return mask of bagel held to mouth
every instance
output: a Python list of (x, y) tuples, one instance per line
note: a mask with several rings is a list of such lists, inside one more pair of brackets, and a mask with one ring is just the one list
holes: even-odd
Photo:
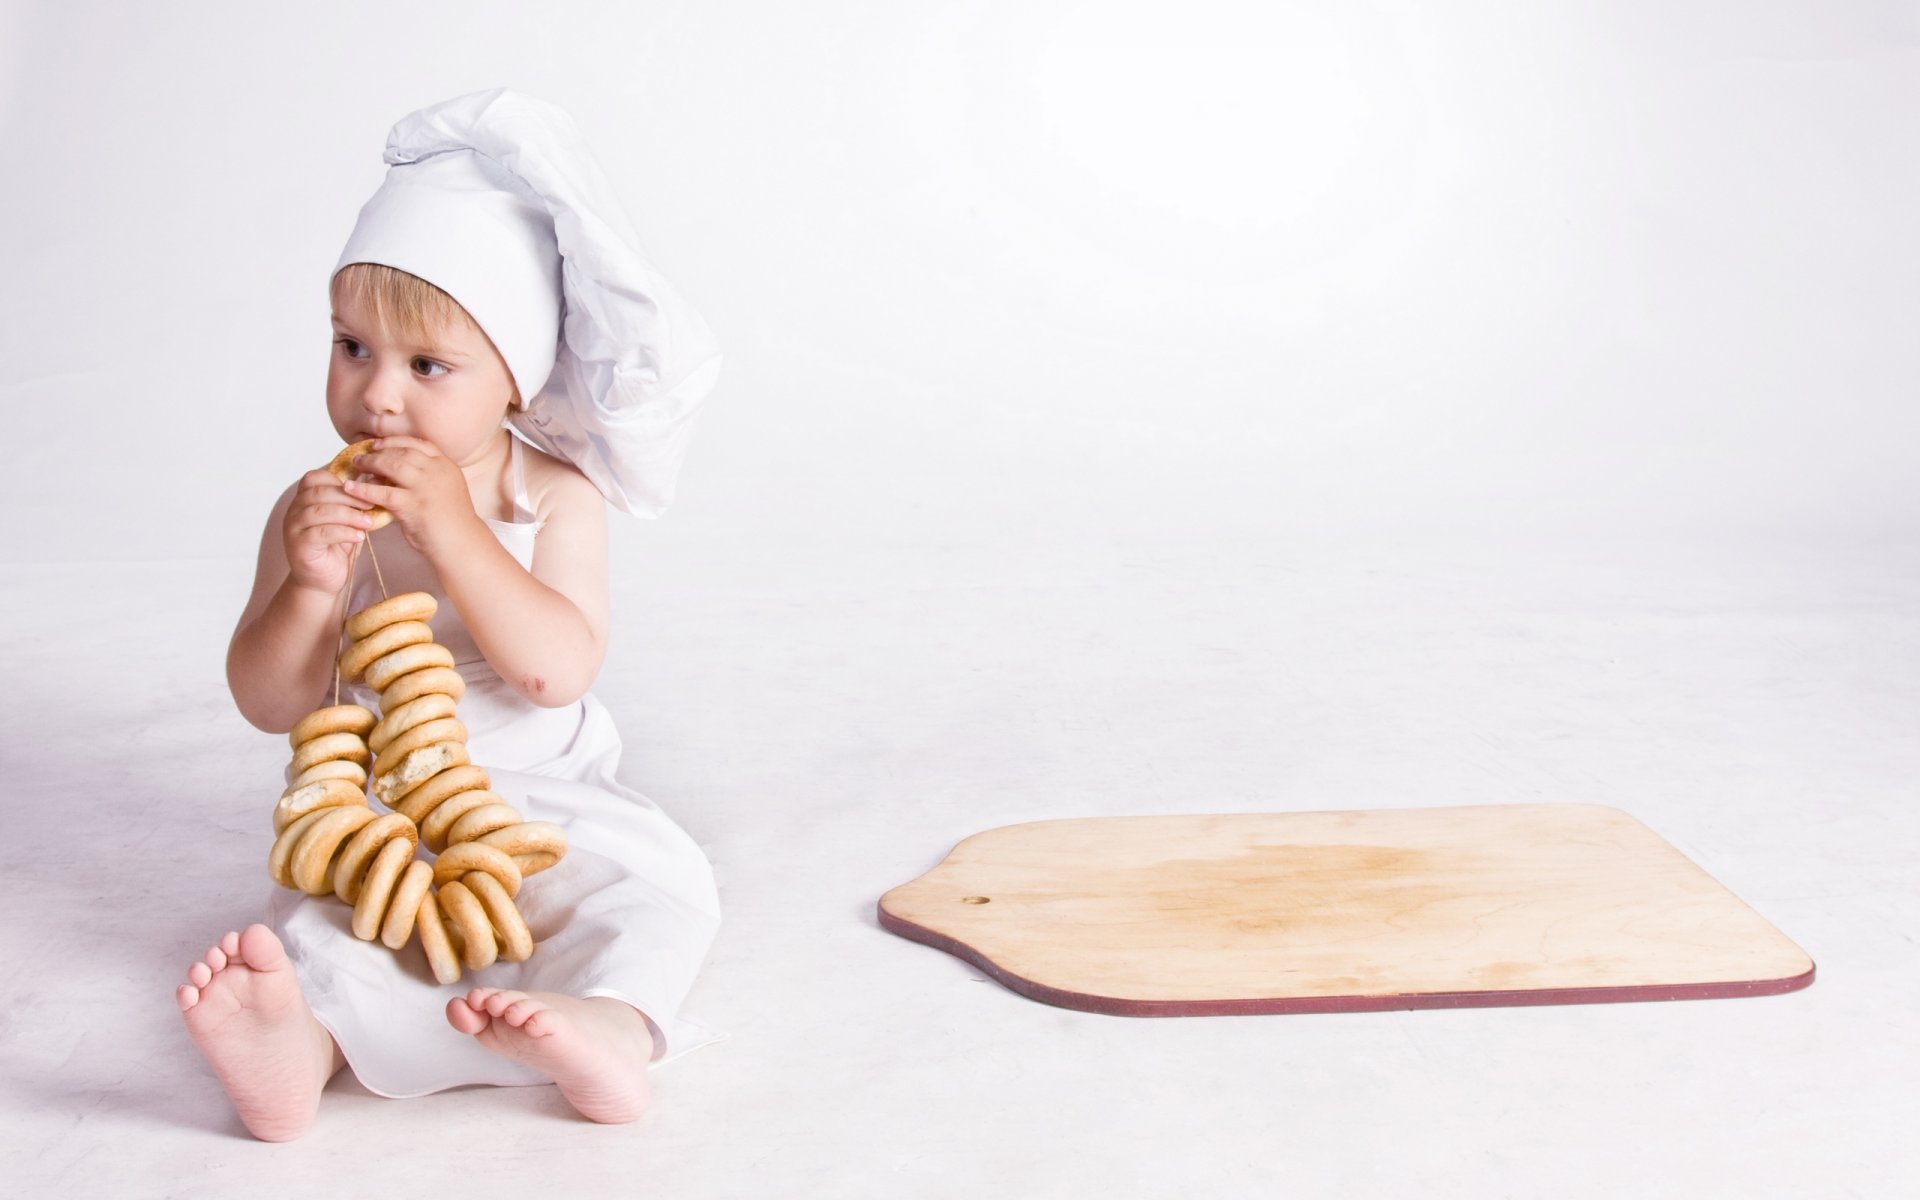
[[(357, 477), (352, 466), (352, 460), (358, 455), (371, 451), (374, 439), (366, 439), (348, 445), (329, 462), (324, 469), (343, 483)], [(392, 514), (384, 508), (376, 506), (366, 512), (371, 519), (368, 532), (382, 528), (392, 520)]]

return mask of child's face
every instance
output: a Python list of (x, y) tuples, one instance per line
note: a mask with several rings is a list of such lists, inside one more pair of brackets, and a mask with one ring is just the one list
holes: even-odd
[(327, 398), (330, 417), (339, 435), (349, 443), (372, 437), (409, 436), (425, 439), (454, 461), (466, 465), (481, 458), (499, 432), (511, 401), (513, 383), (504, 362), (481, 330), (469, 322), (448, 322), (417, 341), (378, 326), (370, 306), (363, 308), (345, 296), (337, 297), (333, 315), (334, 340), (328, 366)]

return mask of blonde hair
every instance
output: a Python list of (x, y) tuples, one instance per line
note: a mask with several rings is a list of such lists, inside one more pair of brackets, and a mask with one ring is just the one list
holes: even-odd
[[(418, 341), (429, 340), (436, 329), (449, 325), (464, 325), (481, 333), (498, 357), (498, 350), (468, 312), (444, 290), (414, 275), (385, 264), (351, 263), (336, 273), (330, 286), (331, 297), (336, 306), (345, 298), (359, 307), (370, 307), (382, 332), (400, 334)], [(507, 371), (512, 390), (509, 408), (519, 406), (520, 389)]]

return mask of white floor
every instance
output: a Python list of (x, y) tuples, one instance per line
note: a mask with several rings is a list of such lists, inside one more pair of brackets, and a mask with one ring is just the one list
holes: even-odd
[[(620, 559), (618, 641), (598, 689), (627, 730), (626, 777), (673, 812), (711, 853), (729, 921), (687, 1011), (731, 1036), (655, 1072), (656, 1106), (637, 1127), (598, 1128), (574, 1119), (551, 1089), (474, 1090), (389, 1102), (338, 1078), (309, 1137), (282, 1147), (248, 1141), (178, 1026), (171, 988), (209, 938), (257, 916), (283, 742), (246, 727), (224, 691), (221, 657), (251, 561), (0, 567), (11, 859), (0, 881), (3, 1190), (9, 1195), (858, 1196), (1900, 1196), (1920, 1186), (1914, 1147), (1919, 823), (1920, 578), (1909, 548), (1864, 546), (1304, 546), (1283, 542), (993, 551), (988, 544), (732, 556), (661, 528), (646, 554)], [(879, 930), (874, 902), (974, 831), (1022, 820), (1092, 814), (1326, 809), (1545, 801), (1612, 803), (1649, 823), (1809, 951), (1820, 973), (1809, 990), (1761, 999), (1290, 1017), (1130, 1019), (1069, 1012), (1017, 997), (954, 958)]]

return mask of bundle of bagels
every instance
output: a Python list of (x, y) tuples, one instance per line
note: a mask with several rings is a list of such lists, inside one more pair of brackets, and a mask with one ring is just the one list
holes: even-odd
[[(267, 865), (275, 883), (317, 896), (330, 892), (352, 908), (353, 935), (400, 951), (417, 934), (435, 979), (446, 985), (499, 959), (522, 962), (533, 954), (533, 938), (515, 902), (524, 878), (555, 865), (567, 851), (564, 831), (549, 822), (527, 821), (490, 787), (488, 772), (468, 760), (466, 728), (456, 715), (465, 687), (450, 651), (433, 640), (434, 596), (418, 591), (389, 597), (349, 617), (344, 626), (349, 643), (338, 659), (341, 680), (363, 681), (379, 695), (379, 714), (357, 704), (337, 704), (311, 712), (291, 729), (290, 782), (273, 809), (274, 841)], [(344, 480), (353, 457), (369, 448), (364, 441), (348, 447), (326, 468)], [(388, 811), (377, 815), (368, 801), (368, 789)], [(415, 856), (422, 845), (437, 858), (430, 863)], [(384, 524), (385, 511), (376, 508), (374, 529)]]

